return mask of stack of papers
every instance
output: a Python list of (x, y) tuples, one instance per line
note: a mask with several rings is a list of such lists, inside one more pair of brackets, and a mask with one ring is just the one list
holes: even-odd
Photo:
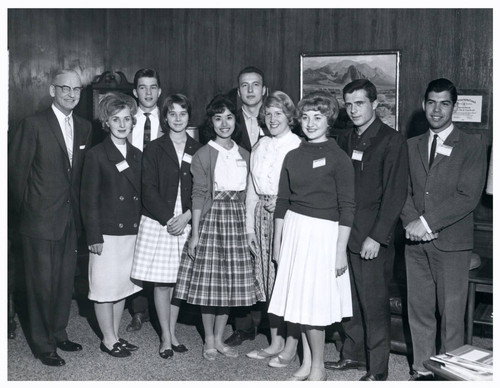
[(432, 356), (431, 359), (441, 364), (442, 368), (466, 380), (473, 381), (493, 380), (493, 355), (491, 351), (486, 350), (470, 345), (465, 345), (448, 353)]

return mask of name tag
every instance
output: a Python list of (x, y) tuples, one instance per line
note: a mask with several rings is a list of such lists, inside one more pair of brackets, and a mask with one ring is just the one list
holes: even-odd
[(184, 153), (182, 159), (182, 161), (187, 162), (185, 163), (191, 164), (192, 160), (192, 156), (188, 154)]
[(116, 168), (117, 168), (119, 172), (121, 172), (128, 168), (129, 168), (129, 166), (126, 160), (125, 160), (121, 162), (117, 164), (116, 163)]
[(352, 157), (353, 160), (362, 161), (363, 153), (363, 151), (355, 150), (353, 150)]
[(79, 148), (80, 150), (85, 149), (86, 146), (84, 145), (80, 145)]
[(313, 161), (313, 168), (316, 168), (327, 165), (326, 164), (326, 158), (322, 158)]
[(443, 145), (438, 145), (437, 148), (436, 152), (439, 154), (445, 155), (446, 156), (450, 156), (453, 149), (453, 147), (447, 145), (441, 144)]
[(237, 167), (245, 167), (246, 169), (246, 164), (245, 160), (241, 159), (237, 159), (239, 160), (236, 160)]

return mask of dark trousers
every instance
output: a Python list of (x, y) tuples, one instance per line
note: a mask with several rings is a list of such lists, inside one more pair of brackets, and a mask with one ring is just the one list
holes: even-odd
[(388, 365), (390, 350), (390, 317), (389, 284), (392, 276), (394, 257), (394, 246), (385, 247), (381, 246), (377, 258), (370, 260), (365, 260), (357, 253), (349, 251), (349, 262), (353, 310), (353, 318), (342, 323), (346, 336), (341, 353), (342, 358), (367, 362), (367, 372), (373, 374), (386, 374), (388, 370)]
[(35, 353), (51, 352), (56, 350), (56, 343), (67, 340), (66, 328), (68, 323), (73, 290), (74, 280), (77, 258), (77, 233), (72, 219), (68, 224), (61, 239), (56, 241), (43, 240), (26, 236), (22, 236), (26, 283), (26, 289), (31, 337)]
[(129, 308), (130, 314), (132, 315), (140, 313), (145, 314), (147, 317), (149, 314), (149, 298), (152, 292), (153, 284), (146, 282), (144, 282), (142, 290), (130, 296), (129, 303), (130, 303)]
[(405, 248), (406, 269), (407, 273), (408, 311), (409, 324), (411, 332), (414, 358), (413, 369), (417, 371), (426, 371), (423, 362), (436, 353), (437, 326), (436, 309), (439, 313), (441, 330), (440, 337), (441, 348), (438, 353), (448, 352), (464, 344), (465, 329), (464, 324), (467, 296), (471, 251), (462, 251), (446, 252), (438, 250), (431, 241), (427, 243), (409, 244)]

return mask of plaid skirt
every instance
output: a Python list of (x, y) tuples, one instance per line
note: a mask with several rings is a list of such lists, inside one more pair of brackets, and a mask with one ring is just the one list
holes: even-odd
[[(162, 226), (159, 222), (143, 215), (141, 218), (138, 235), (135, 247), (134, 259), (131, 274), (131, 278), (145, 281), (163, 283), (176, 283), (181, 255), (186, 241), (190, 233), (191, 228), (190, 224), (186, 225), (182, 234), (178, 236), (174, 236), (168, 233), (166, 226)], [(174, 210), (174, 216), (182, 215), (182, 208), (179, 188)]]
[(244, 203), (239, 200), (237, 191), (222, 191), (215, 194), (212, 207), (200, 222), (199, 241), (194, 259), (190, 258), (187, 253), (188, 244), (185, 245), (181, 260), (174, 297), (185, 300), (191, 304), (206, 306), (231, 307), (242, 306), (250, 306), (265, 298), (258, 288), (248, 244), (245, 226), (245, 210)]
[(256, 205), (255, 212), (255, 227), (257, 243), (257, 255), (254, 261), (256, 277), (259, 289), (265, 296), (267, 301), (270, 301), (272, 290), (274, 285), (276, 273), (276, 264), (273, 260), (274, 219), (273, 214), (264, 209), (266, 201), (261, 198)]

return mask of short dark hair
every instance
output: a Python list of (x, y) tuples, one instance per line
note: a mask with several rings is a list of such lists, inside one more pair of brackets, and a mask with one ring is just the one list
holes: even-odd
[(102, 123), (103, 129), (108, 130), (105, 124), (109, 118), (118, 112), (127, 107), (130, 109), (130, 113), (133, 121), (134, 126), (136, 122), (137, 104), (135, 99), (128, 95), (122, 93), (116, 92), (109, 92), (103, 96), (99, 103), (98, 110), (98, 117), (100, 122)]
[(427, 101), (430, 92), (434, 92), (439, 93), (444, 91), (448, 91), (452, 100), (454, 106), (457, 101), (457, 94), (458, 96), (457, 90), (454, 84), (449, 80), (445, 78), (440, 78), (435, 80), (434, 80), (429, 83), (425, 92), (424, 101)]
[(365, 90), (367, 96), (371, 103), (377, 99), (377, 90), (374, 84), (370, 81), (366, 79), (356, 79), (346, 85), (343, 89), (343, 98), (347, 94), (349, 94), (359, 90)]
[(327, 122), (330, 128), (333, 128), (335, 121), (339, 114), (339, 105), (337, 99), (329, 92), (325, 90), (318, 90), (308, 93), (303, 99), (299, 101), (297, 108), (299, 119), (302, 114), (306, 111), (311, 110), (318, 111), (327, 117)]
[[(214, 97), (206, 107), (206, 124), (205, 126), (208, 130), (207, 136), (210, 140), (214, 140), (216, 137), (212, 121), (212, 117), (223, 112), (226, 108), (234, 115), (236, 121), (237, 110), (236, 106), (233, 102), (228, 96), (223, 94), (219, 94)], [(231, 137), (237, 144), (241, 137), (241, 132), (239, 126), (235, 124), (235, 129)]]
[(179, 93), (177, 94), (173, 94), (168, 96), (162, 100), (159, 106), (159, 119), (161, 127), (163, 132), (168, 132), (169, 128), (167, 117), (169, 111), (173, 109), (173, 104), (179, 104), (182, 108), (187, 110), (189, 117), (191, 117), (191, 111), (192, 107), (190, 101), (185, 95)]
[(159, 74), (156, 70), (149, 68), (144, 68), (139, 70), (135, 73), (134, 80), (134, 89), (137, 89), (139, 79), (145, 77), (149, 78), (153, 78), (157, 79), (158, 87), (161, 87), (160, 82), (160, 78)]
[(265, 85), (265, 82), (264, 75), (263, 71), (258, 68), (254, 66), (247, 66), (240, 71), (237, 78), (237, 83), (239, 87), (239, 84), (241, 75), (249, 73), (255, 73), (261, 76), (263, 85)]

